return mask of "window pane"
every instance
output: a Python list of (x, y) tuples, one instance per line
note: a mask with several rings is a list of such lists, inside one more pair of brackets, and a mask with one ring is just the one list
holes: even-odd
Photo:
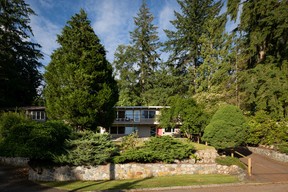
[(40, 111), (36, 111), (36, 116), (37, 114), (36, 118), (37, 120), (41, 119), (40, 116), (40, 114), (41, 116)]
[(140, 122), (140, 110), (135, 110), (134, 113), (134, 122)]
[(155, 116), (155, 111), (149, 111), (149, 118), (154, 118)]
[(41, 113), (41, 118), (40, 116), (41, 120), (45, 120), (45, 112), (43, 111), (39, 112)]
[(134, 129), (134, 127), (125, 127), (125, 134), (129, 134), (133, 133)]
[(141, 118), (146, 118), (147, 120), (148, 116), (148, 112), (149, 111), (145, 110), (140, 111), (143, 112), (141, 114)]
[(125, 111), (118, 111), (118, 118), (125, 118)]
[(127, 110), (125, 111), (126, 119), (131, 120), (129, 119), (133, 119), (133, 110)]
[(117, 127), (111, 127), (110, 130), (110, 134), (117, 134)]
[(124, 134), (125, 132), (125, 127), (118, 127), (118, 134)]

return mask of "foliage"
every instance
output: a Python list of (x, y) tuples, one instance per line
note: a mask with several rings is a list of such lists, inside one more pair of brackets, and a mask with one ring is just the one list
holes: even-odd
[[(71, 132), (70, 128), (62, 122), (53, 121), (49, 121), (44, 123), (38, 123), (31, 120), (24, 119), (21, 115), (13, 114), (12, 113), (1, 116), (1, 134), (2, 140), (0, 140), (0, 155), (4, 156), (19, 157), (29, 157), (30, 159), (47, 160), (52, 160), (53, 155), (61, 154), (63, 151), (64, 140), (68, 138)], [(15, 120), (11, 124), (11, 120)]]
[(159, 39), (157, 33), (157, 27), (152, 23), (154, 19), (153, 15), (150, 12), (145, 1), (144, 0), (136, 17), (134, 19), (135, 29), (130, 33), (131, 45), (120, 45), (117, 49), (114, 62), (117, 72), (120, 76), (119, 82), (120, 92), (120, 96), (119, 105), (151, 105), (151, 99), (154, 95), (146, 91), (152, 90), (155, 82), (154, 78), (155, 72), (159, 64), (159, 55), (157, 51), (159, 47)]
[(243, 169), (245, 169), (245, 166), (238, 158), (227, 156), (223, 157), (217, 157), (215, 160), (217, 164), (230, 166), (232, 165), (236, 165)]
[(228, 12), (234, 21), (236, 20), (238, 12), (241, 8), (240, 23), (234, 30), (235, 37), (234, 46), (237, 50), (236, 59), (236, 64), (238, 62), (240, 91), (241, 107), (253, 114), (260, 110), (265, 110), (270, 117), (279, 119), (287, 117), (287, 103), (288, 99), (287, 94), (287, 82), (288, 76), (287, 63), (288, 27), (286, 18), (288, 17), (288, 12), (286, 11), (288, 7), (287, 1), (283, 0), (259, 1), (246, 1), (242, 2), (238, 0), (229, 0), (227, 5), (228, 7)]
[(218, 110), (213, 116), (209, 124), (205, 129), (204, 134), (202, 138), (205, 142), (206, 141), (217, 149), (221, 149), (232, 148), (242, 145), (246, 141), (248, 134), (248, 129), (245, 118), (241, 111), (238, 107), (230, 105), (225, 105)]
[(137, 148), (135, 147), (137, 147), (139, 143), (138, 138), (138, 134), (135, 132), (131, 134), (123, 137), (122, 139), (121, 146), (121, 150), (125, 151), (128, 150), (133, 150)]
[(0, 117), (0, 141), (8, 136), (13, 128), (14, 127), (18, 125), (23, 123), (27, 123), (32, 122), (23, 114), (25, 113), (5, 112), (7, 113), (2, 113)]
[(286, 153), (284, 154), (288, 155), (288, 148), (287, 141), (285, 144), (281, 144), (277, 146), (278, 150), (282, 153)]
[(169, 136), (163, 136), (161, 137), (153, 137), (148, 141), (146, 141), (143, 147), (137, 149), (133, 149), (122, 152), (119, 156), (114, 157), (114, 162), (117, 163), (137, 162), (144, 163), (153, 163), (158, 162), (173, 163), (176, 159), (180, 160), (189, 158), (193, 153), (194, 149), (192, 145), (182, 143), (182, 142), (175, 139)]
[(41, 82), (42, 77), (38, 69), (41, 65), (38, 60), (43, 57), (39, 49), (41, 45), (31, 42), (31, 38), (33, 35), (31, 27), (29, 26), (30, 22), (29, 16), (36, 14), (34, 12), (24, 0), (0, 0), (0, 56), (1, 60), (0, 67), (0, 108), (7, 107), (11, 107), (31, 105), (37, 94), (37, 89)]
[[(164, 44), (164, 51), (168, 52), (170, 53), (169, 58), (167, 64), (169, 65), (172, 75), (175, 75), (174, 81), (176, 81), (173, 88), (176, 89), (178, 94), (186, 94), (190, 88), (190, 92), (194, 94), (196, 89), (197, 69), (202, 63), (204, 58), (201, 53), (202, 42), (200, 37), (204, 34), (208, 32), (207, 27), (207, 22), (214, 18), (219, 14), (221, 7), (220, 1), (216, 2), (212, 0), (196, 0), (192, 1), (188, 0), (179, 0), (177, 1), (180, 6), (182, 12), (174, 12), (176, 19), (171, 22), (175, 29), (174, 31), (168, 30), (164, 30), (168, 38), (168, 39)], [(220, 26), (217, 27), (220, 29)]]
[(66, 153), (58, 156), (54, 156), (54, 162), (61, 164), (65, 164), (77, 166), (84, 165), (96, 165), (105, 164), (110, 161), (111, 157), (118, 151), (115, 146), (110, 139), (110, 135), (106, 134), (99, 134), (92, 131), (85, 130), (87, 131), (82, 131), (76, 132), (72, 138), (66, 141)]
[(272, 119), (280, 120), (288, 116), (288, 62), (284, 62), (281, 67), (277, 67), (277, 63), (273, 63), (259, 64), (254, 68), (246, 71), (245, 75), (246, 79), (250, 79), (250, 81), (242, 85), (246, 92), (246, 97), (245, 102), (249, 110), (253, 115), (258, 111), (264, 110)]
[(44, 76), (47, 84), (45, 88), (44, 93), (46, 100), (47, 114), (50, 119), (59, 119), (64, 120), (75, 128), (80, 130), (87, 129), (95, 130), (98, 126), (109, 127), (114, 118), (114, 106), (118, 99), (118, 91), (116, 82), (112, 74), (112, 67), (106, 59), (106, 53), (104, 47), (100, 44), (100, 40), (94, 32), (92, 28), (85, 12), (81, 9), (80, 13), (74, 15), (63, 29), (57, 40), (60, 45), (54, 52), (51, 57), (51, 61), (47, 67)]
[(250, 119), (248, 123), (249, 125), (249, 136), (247, 140), (247, 143), (251, 145), (260, 145), (258, 144), (267, 145), (271, 145), (285, 143), (288, 141), (288, 137), (287, 133), (288, 129), (288, 125), (286, 121), (278, 121), (278, 122), (272, 119), (271, 118), (265, 111), (258, 111), (255, 115), (255, 116), (250, 117)]
[(196, 135), (201, 136), (207, 123), (208, 119), (208, 117), (204, 112), (201, 107), (197, 105), (195, 101), (191, 98), (184, 98), (179, 96), (175, 96), (170, 98), (169, 102), (170, 106), (170, 108), (165, 108), (161, 111), (161, 115), (159, 118), (160, 123), (160, 127), (167, 128), (171, 128), (180, 127), (182, 133), (184, 133), (186, 137), (191, 138), (192, 138), (192, 135)]

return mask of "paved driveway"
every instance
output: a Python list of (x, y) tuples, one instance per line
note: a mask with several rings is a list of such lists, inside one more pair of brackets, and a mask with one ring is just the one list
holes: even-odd
[(60, 192), (60, 190), (48, 188), (37, 184), (27, 179), (27, 172), (28, 172), (27, 168), (17, 168), (10, 166), (6, 166), (0, 165), (0, 192), (37, 192), (41, 191), (50, 192)]

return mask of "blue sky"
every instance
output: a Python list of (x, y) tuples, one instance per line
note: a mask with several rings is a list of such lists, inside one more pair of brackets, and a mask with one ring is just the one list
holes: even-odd
[[(114, 53), (119, 44), (128, 44), (130, 40), (130, 36), (129, 31), (133, 31), (135, 27), (133, 19), (137, 14), (142, 3), (142, 0), (25, 0), (37, 14), (37, 16), (32, 16), (30, 25), (32, 28), (34, 35), (35, 41), (41, 45), (44, 56), (43, 64), (46, 65), (49, 63), (51, 53), (59, 46), (56, 41), (57, 37), (57, 34), (60, 34), (67, 21), (82, 8), (87, 12), (89, 20), (91, 21), (91, 25), (107, 51), (107, 58), (111, 63), (114, 58)], [(173, 27), (169, 21), (174, 19), (174, 10), (179, 11), (179, 6), (176, 0), (146, 0), (149, 8), (155, 18), (154, 23), (158, 28), (158, 34), (160, 38), (160, 41), (165, 41), (166, 36), (162, 29), (172, 29)]]

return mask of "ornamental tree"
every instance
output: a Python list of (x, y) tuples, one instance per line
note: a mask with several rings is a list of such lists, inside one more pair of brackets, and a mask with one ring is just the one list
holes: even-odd
[(80, 13), (74, 15), (63, 29), (57, 40), (60, 45), (54, 52), (51, 57), (51, 61), (47, 67), (44, 75), (46, 83), (44, 92), (46, 100), (47, 113), (49, 118), (54, 119), (61, 119), (78, 129), (94, 129), (98, 126), (108, 127), (112, 122), (114, 118), (114, 112), (113, 108), (118, 99), (118, 91), (116, 82), (112, 74), (112, 66), (106, 59), (106, 52), (98, 37), (94, 32), (92, 28), (85, 12), (81, 9)]
[(180, 127), (182, 133), (188, 138), (192, 139), (193, 135), (195, 136), (196, 134), (198, 141), (199, 141), (207, 122), (208, 117), (204, 112), (202, 108), (191, 98), (185, 98), (178, 96), (174, 96), (169, 99), (170, 108), (165, 108), (161, 111), (161, 115), (159, 120), (160, 122), (160, 126), (166, 128), (171, 128)]
[(201, 138), (209, 143), (217, 149), (221, 149), (234, 148), (241, 145), (246, 141), (248, 134), (248, 129), (245, 118), (240, 109), (235, 106), (231, 105), (225, 105), (216, 111), (207, 127), (205, 128), (203, 137)]

